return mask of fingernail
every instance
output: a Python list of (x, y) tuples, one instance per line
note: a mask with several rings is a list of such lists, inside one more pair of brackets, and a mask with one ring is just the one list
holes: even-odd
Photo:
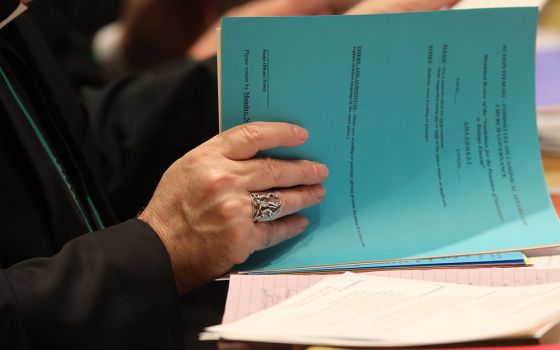
[(320, 184), (317, 184), (314, 189), (315, 193), (315, 197), (320, 201), (322, 201), (326, 194), (326, 190), (324, 186)]
[(303, 231), (308, 226), (309, 222), (307, 218), (303, 216), (300, 216), (298, 220), (297, 225), (299, 229), (299, 230)]
[(327, 177), (329, 173), (329, 170), (327, 166), (323, 164), (319, 163), (315, 163), (315, 170), (318, 176), (322, 179), (328, 178)]
[(307, 140), (309, 135), (307, 130), (304, 128), (297, 126), (295, 126), (294, 129), (295, 134), (298, 139), (303, 142)]

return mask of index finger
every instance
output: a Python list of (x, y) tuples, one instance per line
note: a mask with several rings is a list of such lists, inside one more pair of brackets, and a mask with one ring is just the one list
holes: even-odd
[(216, 147), (220, 148), (221, 153), (226, 157), (232, 160), (244, 160), (252, 158), (260, 151), (282, 146), (291, 147), (298, 146), (304, 143), (308, 137), (308, 132), (303, 128), (293, 124), (278, 122), (254, 122), (235, 127), (224, 132), (212, 139), (211, 143)]

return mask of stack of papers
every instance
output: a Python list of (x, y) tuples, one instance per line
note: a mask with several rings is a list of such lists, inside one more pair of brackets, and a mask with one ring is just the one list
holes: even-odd
[(433, 282), (406, 280), (368, 276), (361, 274), (346, 273), (338, 276), (329, 277), (291, 298), (264, 311), (256, 313), (237, 322), (207, 328), (207, 332), (222, 339), (282, 343), (345, 346), (410, 346), (508, 339), (540, 339), (560, 321), (560, 283), (545, 284), (510, 288), (470, 286)]
[(519, 252), (505, 252), (501, 253), (495, 253), (454, 256), (438, 258), (408, 259), (397, 260), (378, 262), (372, 262), (341, 264), (317, 267), (318, 266), (310, 266), (298, 267), (274, 270), (256, 270), (244, 272), (240, 272), (240, 274), (249, 274), (253, 275), (264, 274), (305, 273), (311, 273), (319, 271), (324, 272), (333, 272), (349, 270), (364, 270), (387, 269), (412, 268), (429, 267), (433, 268), (459, 266), (514, 266), (527, 264), (527, 259), (523, 253)]
[[(316, 274), (303, 275), (230, 275), (228, 295), (223, 319), (223, 323), (231, 323), (280, 303), (321, 281), (330, 275)], [(539, 265), (533, 267), (498, 268), (411, 269), (384, 270), (360, 273), (371, 276), (418, 280), (469, 285), (496, 287), (505, 287), (531, 285), (549, 283), (560, 283), (560, 265), (546, 266), (540, 265), (544, 261), (538, 260)], [(546, 259), (551, 257), (542, 257)]]

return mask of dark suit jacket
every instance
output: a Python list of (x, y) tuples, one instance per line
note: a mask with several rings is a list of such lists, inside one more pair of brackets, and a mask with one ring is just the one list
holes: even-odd
[[(163, 170), (176, 158), (217, 132), (215, 77), (208, 65), (182, 62), (146, 75), (125, 77), (101, 92), (89, 92), (84, 103), (80, 104), (34, 27), (24, 15), (0, 31), (0, 349), (54, 348), (137, 349), (151, 348), (174, 349), (183, 347), (179, 301), (167, 253), (160, 240), (149, 226), (136, 219), (120, 222), (145, 205)], [(7, 4), (9, 0), (1, 0), (0, 9)]]

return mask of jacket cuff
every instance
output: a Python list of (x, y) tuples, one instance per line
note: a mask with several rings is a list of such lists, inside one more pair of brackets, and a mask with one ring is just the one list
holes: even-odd
[(152, 348), (174, 349), (182, 346), (182, 325), (180, 313), (180, 301), (167, 252), (160, 239), (147, 224), (137, 219), (132, 219), (121, 224), (77, 238), (66, 244), (60, 252), (52, 257), (27, 260), (8, 269), (7, 273), (19, 302), (28, 339), (35, 345), (70, 346), (74, 348)]

